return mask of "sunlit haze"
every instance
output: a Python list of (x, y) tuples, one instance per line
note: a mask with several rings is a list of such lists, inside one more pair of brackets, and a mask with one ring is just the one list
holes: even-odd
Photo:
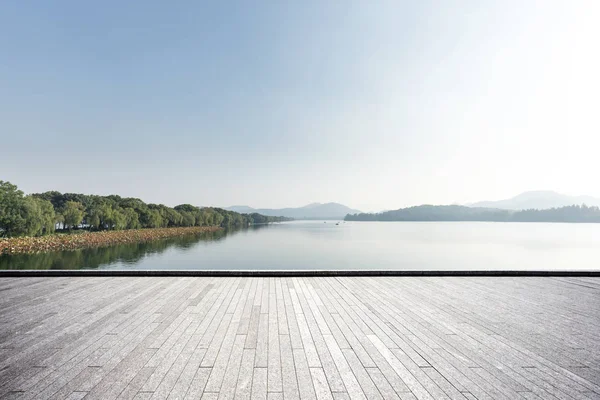
[(599, 196), (600, 96), (600, 1), (387, 1), (219, 2), (109, 1), (93, 2), (71, 1), (30, 2), (9, 0), (0, 3), (0, 180), (12, 181), (27, 193), (51, 190), (139, 197), (148, 202), (223, 206), (290, 207), (315, 202), (339, 202), (367, 212), (425, 203), (447, 204), (506, 198), (528, 190), (546, 189), (574, 195), (583, 194)]

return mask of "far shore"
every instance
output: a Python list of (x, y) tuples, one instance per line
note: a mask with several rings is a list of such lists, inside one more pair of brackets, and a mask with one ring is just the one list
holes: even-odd
[(88, 248), (103, 247), (120, 244), (145, 242), (206, 232), (213, 232), (223, 228), (216, 226), (205, 226), (201, 227), (188, 227), (154, 228), (91, 232), (84, 231), (67, 234), (60, 233), (38, 237), (28, 237), (0, 238), (0, 255), (30, 254), (59, 251), (67, 251)]

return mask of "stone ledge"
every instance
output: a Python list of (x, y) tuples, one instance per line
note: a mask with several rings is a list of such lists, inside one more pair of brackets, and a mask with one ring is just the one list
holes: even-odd
[(277, 277), (344, 276), (420, 276), (441, 277), (445, 276), (494, 277), (574, 277), (578, 276), (585, 277), (600, 277), (600, 270), (472, 270), (0, 270), (0, 277), (91, 277), (129, 276), (136, 277), (148, 276), (167, 277), (205, 276), (224, 277)]

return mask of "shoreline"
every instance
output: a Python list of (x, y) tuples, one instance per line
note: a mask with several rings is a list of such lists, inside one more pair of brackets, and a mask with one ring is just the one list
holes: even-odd
[(556, 277), (600, 277), (600, 270), (275, 270), (201, 270), (180, 270), (158, 269), (154, 270), (120, 269), (79, 269), (75, 270), (65, 269), (29, 270), (9, 269), (0, 271), (0, 278), (56, 277), (197, 277), (275, 278), (308, 277), (316, 278), (321, 277), (399, 277), (410, 278), (419, 277), (424, 278), (451, 277), (507, 278)]
[(53, 234), (49, 236), (5, 238), (0, 239), (0, 255), (32, 254), (65, 251), (72, 251), (80, 249), (104, 247), (116, 245), (146, 242), (207, 232), (213, 232), (224, 228), (216, 226), (205, 226), (201, 227), (144, 228), (146, 229), (124, 230), (90, 232), (84, 231), (80, 233), (62, 234)]

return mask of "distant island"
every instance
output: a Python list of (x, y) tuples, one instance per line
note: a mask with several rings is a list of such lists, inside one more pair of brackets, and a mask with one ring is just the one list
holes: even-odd
[(267, 216), (281, 216), (295, 219), (314, 220), (332, 219), (333, 220), (342, 220), (348, 214), (360, 213), (359, 210), (352, 209), (342, 204), (331, 202), (333, 203), (312, 203), (302, 207), (294, 208), (267, 209), (265, 208), (257, 209), (246, 206), (237, 206), (225, 207), (226, 210), (242, 213), (258, 213)]
[(511, 198), (495, 201), (482, 201), (470, 204), (465, 204), (466, 206), (480, 208), (494, 208), (512, 210), (546, 209), (557, 208), (573, 205), (578, 205), (585, 204), (588, 206), (600, 206), (600, 199), (590, 196), (583, 195), (579, 196), (571, 196), (547, 190), (540, 190), (538, 191), (531, 191), (525, 192)]
[(345, 217), (345, 221), (479, 221), (502, 222), (562, 222), (595, 223), (600, 222), (600, 210), (597, 206), (575, 205), (546, 209), (532, 209), (516, 211), (496, 208), (471, 207), (456, 205), (422, 205), (378, 213), (365, 213), (349, 214)]

